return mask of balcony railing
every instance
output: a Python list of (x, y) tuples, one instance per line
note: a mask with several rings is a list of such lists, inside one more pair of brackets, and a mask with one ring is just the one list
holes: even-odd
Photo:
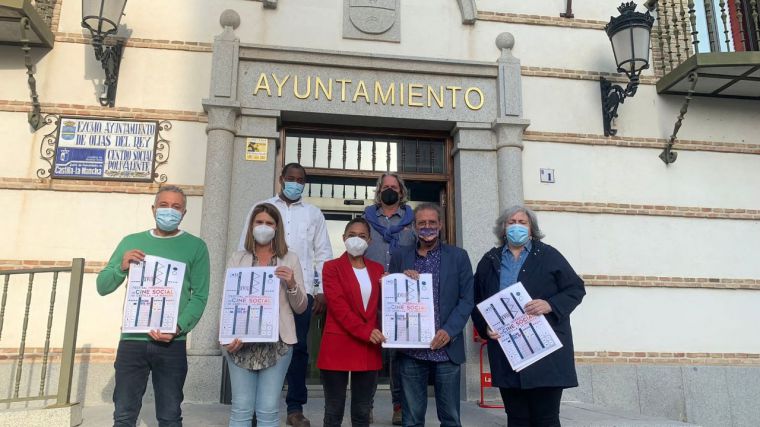
[[(8, 388), (6, 396), (0, 395), (0, 404), (6, 405), (19, 402), (42, 401), (54, 401), (56, 406), (70, 405), (72, 381), (84, 267), (84, 258), (73, 259), (70, 267), (43, 268), (0, 271), (0, 285), (2, 289), (0, 304), (0, 345), (4, 358), (15, 360), (14, 375), (12, 375), (12, 385)], [(66, 295), (65, 318), (61, 352), (51, 349), (51, 336), (55, 323), (55, 315), (56, 301), (62, 299), (58, 296), (59, 278), (61, 274), (69, 274), (69, 284)], [(34, 360), (38, 359), (39, 353), (27, 355), (29, 335), (36, 333), (39, 337), (44, 331), (44, 337), (38, 387), (34, 385), (35, 381), (32, 376), (34, 365), (27, 374), (25, 364), (28, 358)], [(49, 390), (49, 374), (51, 359), (60, 356), (60, 366), (56, 391)], [(20, 333), (9, 333), (9, 327), (15, 326), (16, 321), (20, 323)], [(50, 296), (46, 307), (38, 303), (47, 300), (47, 296), (41, 298), (38, 294), (43, 291)], [(33, 327), (44, 323), (46, 327), (42, 330)], [(25, 301), (22, 316), (19, 303)], [(12, 316), (8, 313), (9, 309), (19, 316)], [(44, 322), (41, 317), (46, 314)], [(9, 308), (9, 297), (12, 301)]]
[(55, 7), (57, 0), (0, 0), (0, 45), (10, 44), (15, 45), (22, 45), (27, 43), (33, 46), (41, 46), (50, 49), (54, 43), (54, 36), (51, 28)]
[(657, 85), (658, 93), (685, 94), (690, 86), (689, 75), (696, 72), (699, 78), (694, 95), (706, 96), (760, 99), (760, 29), (760, 0), (706, 0), (702, 1), (664, 0), (649, 0), (644, 4), (657, 15), (652, 41), (655, 70), (662, 77)]
[(57, 0), (32, 0), (32, 4), (37, 11), (44, 22), (50, 26), (52, 23), (53, 14), (55, 6)]

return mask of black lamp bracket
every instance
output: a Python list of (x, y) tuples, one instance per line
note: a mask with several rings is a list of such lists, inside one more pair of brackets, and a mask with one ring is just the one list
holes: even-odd
[(617, 110), (620, 104), (624, 103), (626, 97), (633, 97), (637, 90), (639, 83), (639, 76), (635, 75), (630, 78), (629, 82), (625, 88), (619, 85), (613, 83), (603, 77), (600, 77), (601, 97), (604, 132), (605, 136), (615, 136), (618, 130), (612, 128), (612, 120), (617, 117)]
[(96, 34), (92, 36), (96, 59), (100, 61), (105, 74), (104, 85), (104, 92), (99, 99), (101, 106), (114, 107), (120, 66), (124, 45), (124, 40), (117, 39), (113, 44), (105, 45), (103, 37)]

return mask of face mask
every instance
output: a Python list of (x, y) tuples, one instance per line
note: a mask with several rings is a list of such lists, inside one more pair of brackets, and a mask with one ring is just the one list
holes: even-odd
[(524, 245), (528, 242), (529, 238), (529, 230), (527, 226), (520, 224), (512, 224), (507, 227), (506, 236), (508, 242), (514, 246), (520, 247)]
[(156, 224), (159, 229), (163, 231), (168, 232), (175, 231), (178, 227), (182, 219), (182, 213), (176, 209), (170, 208), (156, 208)]
[(254, 227), (253, 232), (253, 236), (256, 242), (263, 245), (267, 244), (271, 242), (275, 235), (275, 229), (269, 226), (261, 224)]
[(289, 182), (284, 182), (283, 195), (288, 199), (294, 201), (300, 199), (304, 189), (304, 185), (296, 182)]
[(344, 241), (345, 246), (348, 253), (353, 256), (360, 256), (364, 254), (368, 247), (368, 243), (363, 239), (354, 235), (353, 237), (350, 237)]
[(399, 199), (399, 193), (393, 189), (387, 188), (381, 192), (381, 200), (383, 204), (388, 205), (393, 205), (397, 203)]
[(432, 228), (426, 227), (427, 228), (422, 228), (417, 231), (418, 236), (424, 240), (428, 241), (432, 240), (431, 237), (437, 237), (439, 232), (440, 231), (436, 228)]

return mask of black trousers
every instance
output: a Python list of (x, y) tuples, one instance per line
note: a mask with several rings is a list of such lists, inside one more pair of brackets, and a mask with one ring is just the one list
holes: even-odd
[(324, 427), (337, 427), (341, 426), (344, 414), (347, 388), (350, 373), (351, 379), (351, 426), (356, 427), (368, 427), (372, 400), (377, 384), (378, 371), (356, 371), (352, 372), (344, 371), (321, 370), (321, 378), (325, 398)]
[(559, 415), (560, 403), (563, 389), (558, 387), (547, 387), (530, 389), (499, 388), (508, 418), (508, 427), (560, 427)]
[(115, 369), (115, 384), (113, 399), (115, 405), (114, 427), (132, 427), (136, 425), (141, 408), (143, 395), (146, 389), (149, 374), (151, 373), (155, 397), (156, 415), (160, 427), (182, 427), (181, 404), (184, 398), (183, 388), (188, 368), (186, 353), (186, 341), (177, 340), (166, 343), (151, 341), (138, 341), (122, 340), (119, 344), (114, 365)]

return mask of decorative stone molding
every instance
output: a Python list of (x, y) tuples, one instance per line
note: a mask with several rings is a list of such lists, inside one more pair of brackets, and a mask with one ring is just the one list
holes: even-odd
[(656, 216), (679, 217), (711, 219), (723, 219), (750, 220), (755, 221), (760, 220), (760, 211), (749, 209), (719, 208), (676, 206), (594, 202), (529, 200), (525, 202), (533, 209), (539, 211), (550, 211), (580, 213), (605, 214), (640, 216)]
[[(726, 353), (692, 352), (610, 351), (575, 351), (575, 361), (579, 364), (639, 365), (678, 365), (701, 366), (755, 366), (760, 365), (760, 353)], [(111, 363), (115, 360), (116, 348), (94, 347), (88, 348), (76, 348), (75, 361), (81, 363)], [(0, 363), (15, 363), (18, 359), (18, 350), (14, 348), (1, 348), (0, 353)], [(25, 361), (33, 364), (42, 360), (44, 349), (27, 347), (25, 354)], [(62, 348), (51, 348), (48, 360), (56, 363), (60, 358)]]
[[(667, 138), (653, 138), (620, 136), (608, 137), (598, 134), (559, 133), (553, 132), (527, 131), (522, 138), (526, 141), (531, 141), (589, 145), (612, 146), (630, 148), (636, 148), (661, 149), (667, 142)], [(760, 155), (760, 144), (731, 142), (684, 140), (679, 140), (679, 150), (728, 153)]]
[(343, 15), (343, 38), (354, 39), (393, 42), (400, 43), (400, 27), (401, 23), (400, 16), (400, 0), (344, 0)]
[(484, 11), (477, 11), (477, 20), (518, 24), (548, 26), (566, 27), (580, 29), (586, 29), (603, 30), (607, 22), (603, 21), (579, 19), (568, 19), (560, 17), (507, 13)]
[[(206, 123), (208, 119), (207, 114), (201, 111), (165, 110), (122, 107), (109, 108), (96, 105), (68, 104), (60, 103), (41, 103), (42, 107), (45, 112), (51, 114), (128, 119), (165, 120)], [(27, 112), (32, 103), (26, 101), (0, 100), (0, 112)]]
[(457, 0), (462, 16), (462, 24), (467, 25), (474, 25), (477, 20), (477, 8), (475, 0)]
[(696, 366), (705, 365), (715, 366), (754, 365), (760, 365), (760, 354), (754, 353), (695, 353), (673, 352), (626, 352), (604, 351), (588, 351), (584, 352), (575, 352), (575, 361), (580, 364), (618, 364), (637, 365), (642, 364), (653, 365), (692, 365)]

